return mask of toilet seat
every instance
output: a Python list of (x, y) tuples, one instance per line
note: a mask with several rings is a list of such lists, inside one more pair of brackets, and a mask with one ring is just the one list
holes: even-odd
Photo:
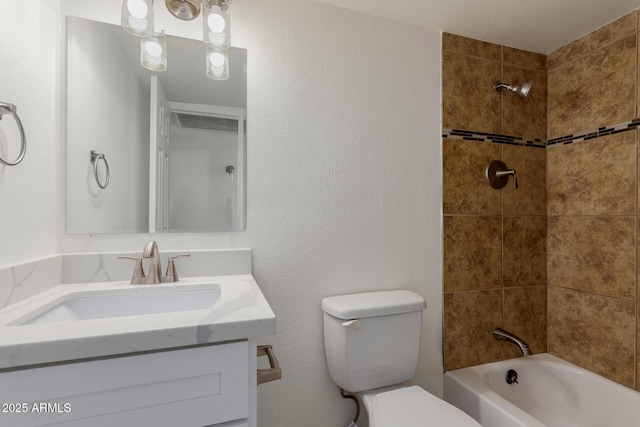
[(411, 386), (384, 392), (375, 395), (369, 413), (370, 427), (389, 427), (410, 426), (414, 427), (431, 426), (482, 427), (474, 419), (459, 409), (417, 386)]

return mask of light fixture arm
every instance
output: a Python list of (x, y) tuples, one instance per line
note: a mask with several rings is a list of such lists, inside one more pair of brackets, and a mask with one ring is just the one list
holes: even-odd
[(168, 10), (171, 14), (177, 18), (182, 20), (189, 21), (193, 20), (199, 16), (201, 8), (201, 1), (193, 0), (165, 0), (165, 4)]

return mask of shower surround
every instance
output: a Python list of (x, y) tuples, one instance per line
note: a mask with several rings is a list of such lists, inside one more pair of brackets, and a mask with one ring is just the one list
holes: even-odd
[[(491, 339), (492, 327), (501, 326), (528, 341), (534, 352), (547, 352), (638, 390), (638, 272), (638, 229), (640, 217), (638, 202), (638, 73), (638, 11), (634, 11), (545, 56), (451, 35), (443, 34), (443, 115), (444, 331), (444, 365), (447, 370), (518, 356), (517, 349)], [(521, 187), (530, 193), (519, 195), (510, 185), (497, 192), (484, 183), (483, 166), (493, 156), (517, 171)], [(510, 85), (534, 80), (531, 96), (543, 97), (530, 104), (509, 93), (492, 94), (492, 84), (499, 80)], [(525, 210), (515, 200), (532, 199)], [(494, 142), (480, 142), (484, 134), (491, 134)], [(509, 135), (511, 142), (492, 134)], [(533, 147), (539, 140), (547, 149)], [(526, 178), (534, 188), (524, 188)], [(469, 85), (475, 89), (463, 93)]]
[[(546, 59), (543, 55), (496, 45), (449, 34), (443, 34), (443, 144), (444, 326), (444, 368), (448, 370), (519, 356), (518, 347), (493, 339), (492, 332), (495, 327), (501, 327), (524, 338), (534, 352), (546, 351), (546, 232), (545, 151), (544, 143), (546, 128)], [(493, 160), (500, 160), (517, 172), (519, 188), (515, 190), (511, 181), (501, 190), (491, 189), (484, 176), (486, 167)], [(525, 100), (508, 91), (495, 92), (494, 85), (499, 82), (514, 85), (533, 81), (529, 97)]]

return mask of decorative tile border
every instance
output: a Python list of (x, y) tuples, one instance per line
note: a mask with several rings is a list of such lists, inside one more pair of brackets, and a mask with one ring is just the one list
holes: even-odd
[(442, 128), (442, 138), (459, 139), (482, 142), (488, 142), (512, 145), (530, 146), (541, 148), (565, 145), (589, 140), (613, 134), (634, 130), (640, 127), (640, 117), (635, 119), (608, 126), (604, 126), (594, 129), (547, 140), (539, 139), (533, 139), (508, 135), (496, 134), (455, 129)]
[(603, 126), (599, 128), (560, 137), (548, 140), (547, 142), (547, 146), (557, 146), (571, 144), (571, 143), (580, 142), (618, 133), (636, 129), (636, 128), (640, 127), (640, 118), (635, 118), (635, 119), (608, 126)]
[(498, 143), (510, 145), (533, 146), (531, 147), (545, 148), (546, 144), (546, 141), (542, 139), (533, 139), (515, 136), (488, 133), (454, 129), (442, 129), (442, 138), (470, 140), (471, 141)]

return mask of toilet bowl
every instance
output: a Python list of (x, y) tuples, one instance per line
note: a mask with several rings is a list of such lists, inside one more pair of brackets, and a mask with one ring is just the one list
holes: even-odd
[(440, 399), (417, 386), (395, 388), (391, 387), (382, 391), (373, 390), (359, 393), (368, 415), (370, 427), (395, 427), (406, 426), (417, 427), (421, 426), (444, 427), (477, 427), (481, 425), (467, 414), (445, 401)]
[(416, 293), (405, 290), (372, 292), (329, 297), (323, 299), (325, 352), (330, 375), (334, 383), (342, 389), (358, 395), (368, 414), (370, 427), (424, 427), (428, 426), (479, 427), (479, 423), (462, 411), (417, 386), (406, 387), (402, 384), (415, 376), (418, 359), (422, 312), (427, 307), (424, 299)]

